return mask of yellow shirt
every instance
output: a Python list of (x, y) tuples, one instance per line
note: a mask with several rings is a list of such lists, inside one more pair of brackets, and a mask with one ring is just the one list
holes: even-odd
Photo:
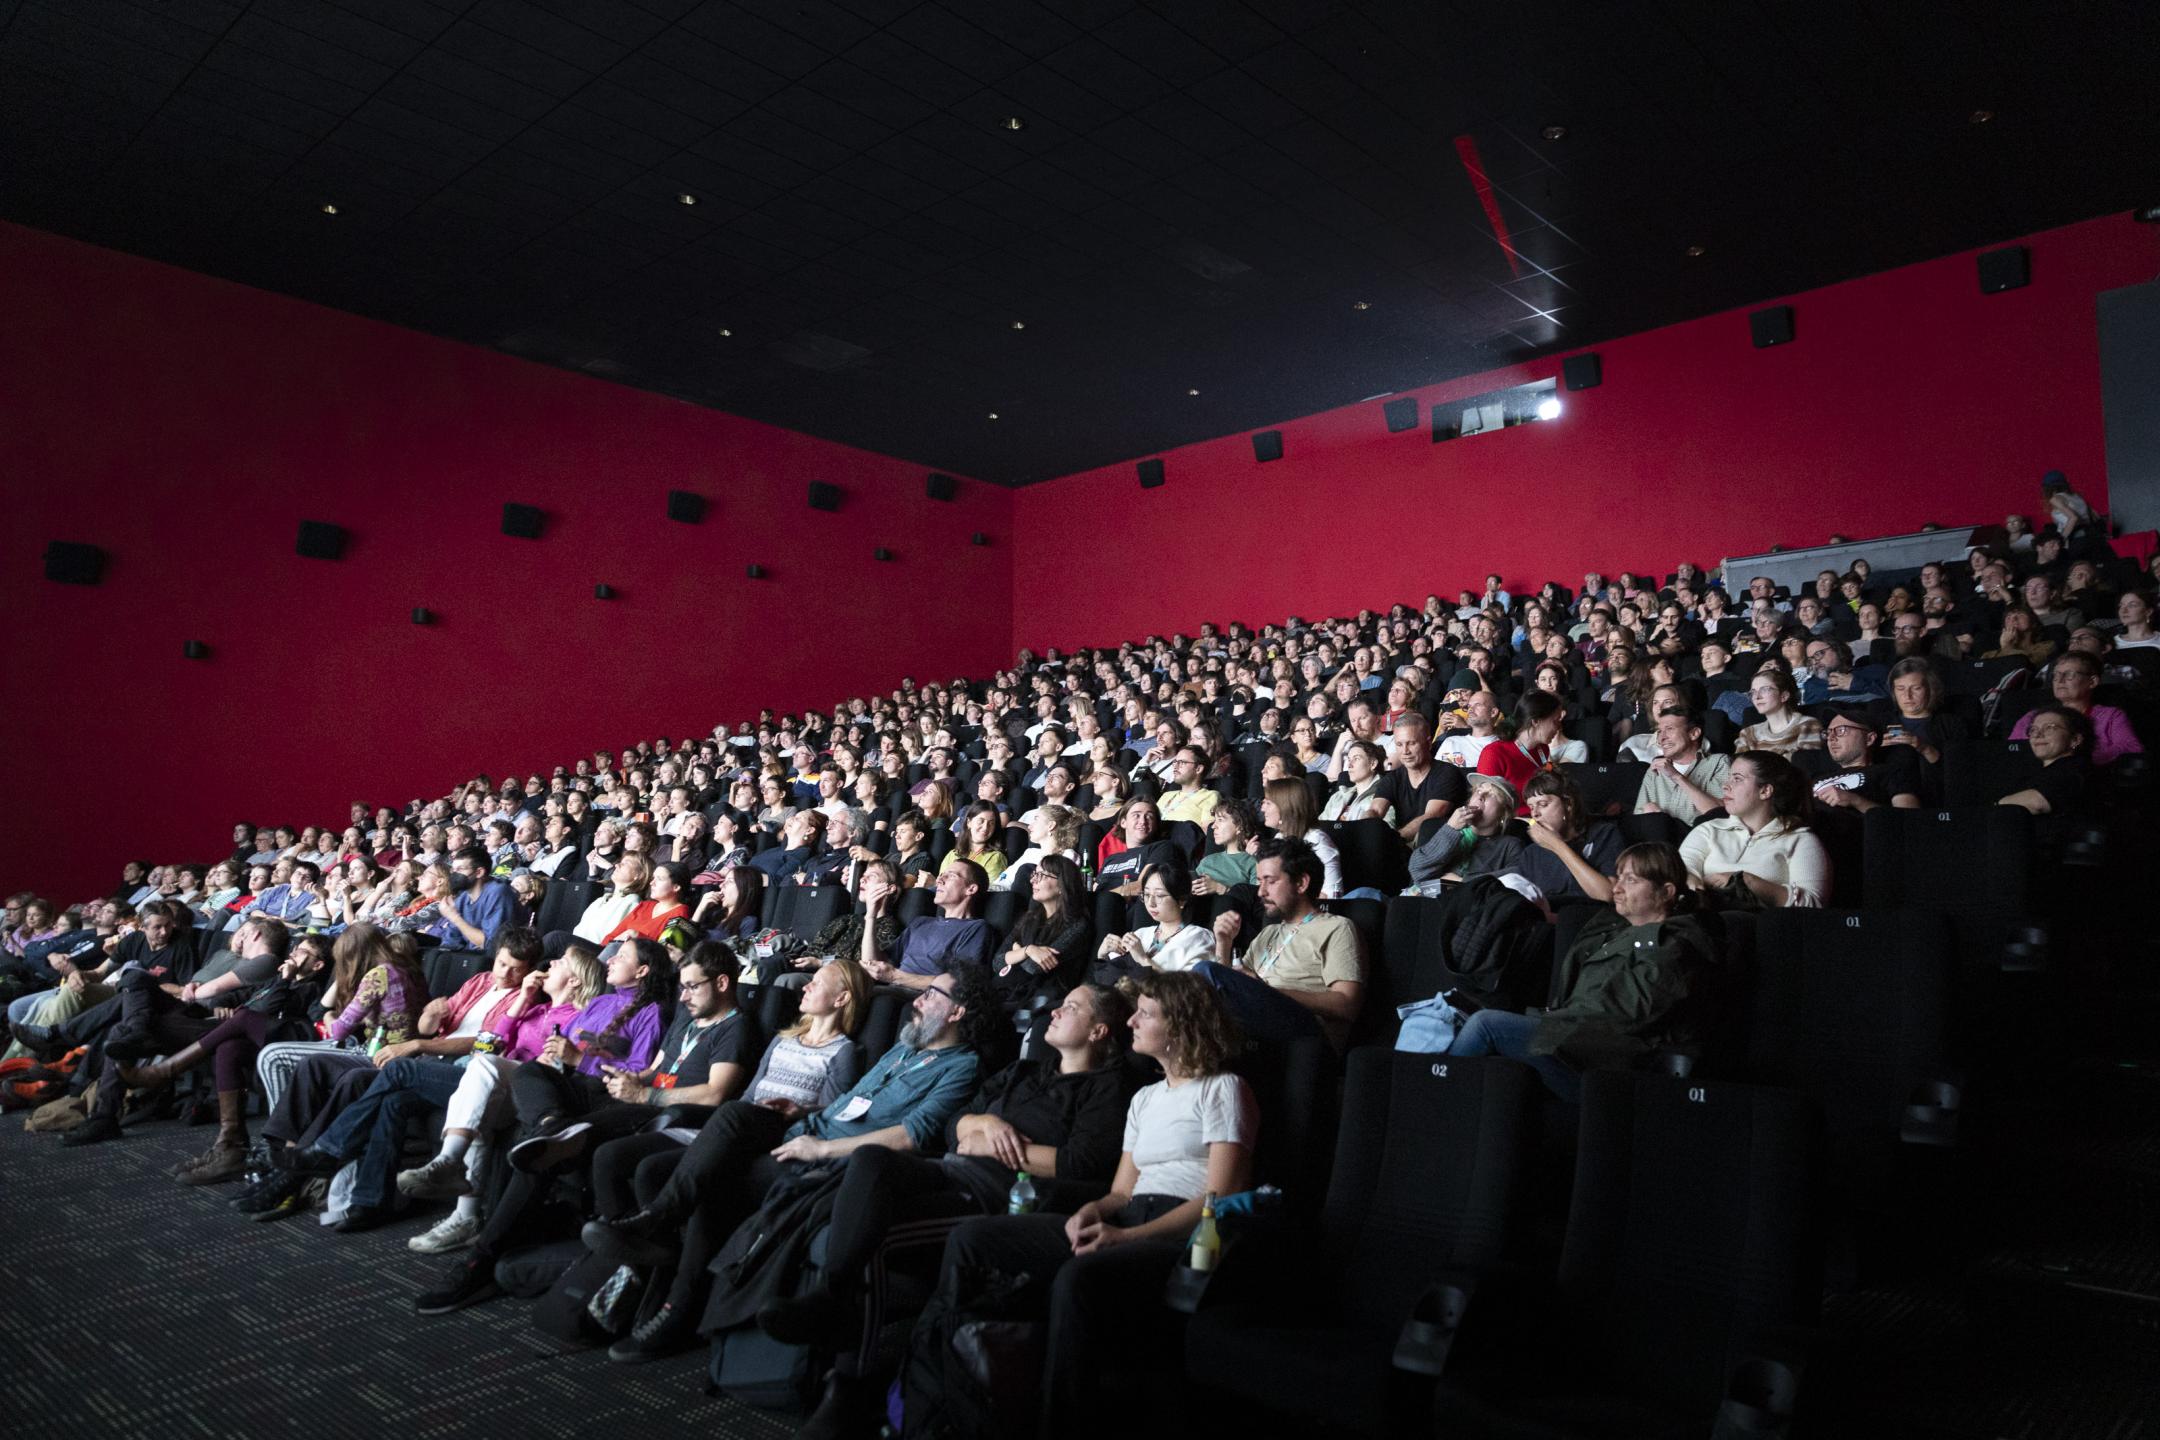
[(1187, 821), (1203, 826), (1207, 824), (1221, 797), (1215, 790), (1203, 787), (1191, 793), (1178, 788), (1165, 791), (1158, 801), (1158, 814), (1164, 823)]

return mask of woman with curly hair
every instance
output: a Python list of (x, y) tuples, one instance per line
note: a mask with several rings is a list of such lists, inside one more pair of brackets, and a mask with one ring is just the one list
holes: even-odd
[(1066, 1215), (1040, 1214), (968, 1220), (948, 1237), (939, 1297), (959, 1294), (960, 1277), (990, 1271), (1033, 1278), (1028, 1295), (1048, 1294), (1048, 1351), (1040, 1391), (1046, 1434), (1101, 1434), (1122, 1390), (1102, 1381), (1115, 1358), (1160, 1355), (1170, 1346), (1159, 1298), (1166, 1277), (1182, 1256), (1205, 1197), (1248, 1189), (1259, 1118), (1252, 1091), (1228, 1066), (1239, 1042), (1235, 1026), (1212, 984), (1192, 972), (1157, 972), (1124, 983), (1135, 1004), (1130, 1021), (1133, 1052), (1158, 1062), (1165, 1078), (1137, 1092), (1127, 1112), (1123, 1150), (1109, 1193)]

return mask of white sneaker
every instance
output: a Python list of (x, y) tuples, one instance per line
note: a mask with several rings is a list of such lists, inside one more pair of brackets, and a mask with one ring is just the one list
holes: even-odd
[(430, 1254), (443, 1253), (463, 1248), (471, 1244), (482, 1229), (483, 1222), (476, 1216), (467, 1217), (454, 1213), (425, 1232), (407, 1240), (408, 1249), (417, 1253)]
[(403, 1171), (397, 1176), (397, 1188), (401, 1194), (414, 1199), (456, 1199), (472, 1193), (472, 1185), (467, 1177), (464, 1158), (439, 1155), (420, 1167)]

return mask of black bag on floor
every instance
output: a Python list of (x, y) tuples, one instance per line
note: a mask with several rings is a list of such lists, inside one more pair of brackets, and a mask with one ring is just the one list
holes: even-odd
[(620, 1268), (615, 1262), (587, 1251), (580, 1242), (557, 1242), (569, 1245), (575, 1254), (534, 1307), (534, 1324), (547, 1335), (570, 1344), (597, 1345), (619, 1338), (635, 1321), (636, 1296), (620, 1313), (626, 1322), (620, 1331), (603, 1326), (593, 1312), (595, 1299)]
[(810, 1407), (832, 1357), (822, 1350), (775, 1341), (755, 1325), (755, 1314), (765, 1301), (800, 1294), (822, 1283), (825, 1228), (842, 1173), (837, 1167), (799, 1170), (773, 1186), (760, 1210), (736, 1229), (710, 1265), (715, 1284), (699, 1327), (711, 1339), (710, 1376), (712, 1388), (755, 1407), (801, 1411)]
[(583, 1245), (574, 1240), (551, 1242), (519, 1249), (501, 1257), (494, 1267), (494, 1279), (504, 1293), (515, 1298), (533, 1300), (544, 1296), (585, 1252)]
[(1034, 1432), (1048, 1327), (1039, 1320), (1047, 1291), (1036, 1278), (968, 1267), (948, 1274), (913, 1328), (901, 1375), (904, 1440), (1017, 1440)]

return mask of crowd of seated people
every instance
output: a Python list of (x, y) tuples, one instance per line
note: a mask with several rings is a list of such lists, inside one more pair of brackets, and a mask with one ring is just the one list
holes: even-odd
[[(1152, 1324), (1138, 1300), (1170, 1265), (1206, 1194), (1248, 1189), (1261, 1113), (1229, 1063), (1244, 1049), (1317, 1041), (1336, 1053), (1371, 1036), (1375, 934), (1349, 910), (1406, 892), (1469, 906), (1503, 887), (1535, 908), (1593, 907), (1556, 963), (1549, 1005), (1466, 1002), (1453, 1053), (1515, 1056), (1570, 1101), (1585, 1071), (1700, 1038), (1692, 993), (1716, 953), (1716, 912), (1833, 904), (1862, 814), (1941, 805), (1958, 759), (1980, 743), (2026, 742), (1989, 801), (2031, 813), (2043, 855), (2062, 851), (2128, 767), (2160, 661), (2151, 576), (2107, 557), (2085, 516), (2074, 555), (2053, 523), (1900, 576), (1824, 571), (1793, 595), (1758, 577), (1729, 590), (1691, 566), (1511, 597), (1502, 586), (1317, 623), (1216, 627), (1108, 648), (1032, 655), (986, 681), (915, 685), (796, 717), (772, 714), (394, 808), (355, 803), (344, 826), (238, 827), (210, 863), (127, 863), (112, 895), (71, 904), (11, 895), (0, 940), (12, 1055), (80, 1056), (66, 1144), (108, 1144), (189, 1096), (216, 1136), (175, 1178), (201, 1187), (248, 1178), (234, 1210), (264, 1221), (319, 1210), (344, 1233), (429, 1214), (409, 1248), (458, 1258), (418, 1307), (432, 1316), (497, 1296), (496, 1262), (548, 1237), (566, 1196), (586, 1204), (585, 1246), (643, 1299), (608, 1351), (619, 1362), (664, 1355), (731, 1323), (838, 1349), (864, 1313), (863, 1270), (892, 1227), (914, 1216), (960, 1217), (942, 1263), (1032, 1273), (1051, 1336), (1039, 1393), (1055, 1430), (1100, 1428), (1092, 1358)], [(730, 1281), (714, 1267), (747, 1217), (825, 1181), (823, 1278), (804, 1295)], [(774, 904), (794, 889), (840, 895), (813, 930), (776, 931)], [(814, 1425), (861, 1419), (862, 1378), (839, 1369)], [(864, 1052), (872, 1000), (889, 992), (911, 1017), (877, 1053)], [(1640, 767), (1631, 791), (1590, 797), (1588, 772), (1613, 759)], [(1021, 1177), (1036, 1185), (1043, 1214), (1004, 1214)], [(251, 1094), (269, 1114), (249, 1136)]]

